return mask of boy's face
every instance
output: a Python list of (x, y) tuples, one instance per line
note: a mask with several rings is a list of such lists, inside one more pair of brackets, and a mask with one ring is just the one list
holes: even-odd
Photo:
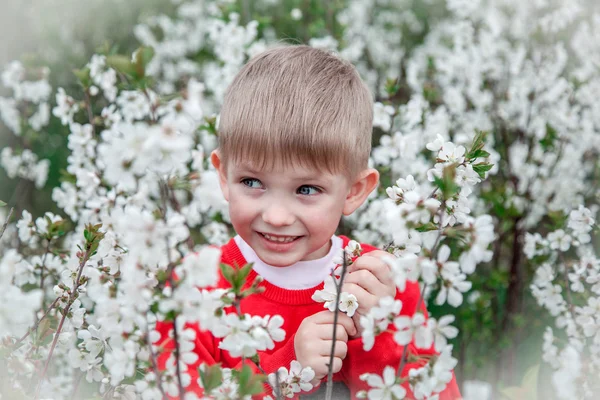
[(267, 171), (260, 171), (252, 166), (230, 162), (225, 169), (216, 150), (211, 156), (213, 164), (219, 173), (222, 191), (229, 204), (230, 217), (235, 230), (253, 249), (262, 261), (272, 266), (285, 267), (300, 261), (312, 260), (326, 256), (330, 247), (330, 238), (335, 232), (342, 214), (348, 215), (358, 208), (377, 184), (379, 174), (374, 170), (364, 170), (354, 182), (349, 182), (344, 174), (333, 174), (303, 167), (282, 167)]

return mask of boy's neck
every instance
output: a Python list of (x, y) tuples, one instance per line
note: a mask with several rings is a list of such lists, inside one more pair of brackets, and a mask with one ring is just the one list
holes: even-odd
[(339, 237), (334, 235), (328, 242), (328, 251), (324, 256), (313, 260), (300, 261), (289, 266), (285, 267), (277, 267), (266, 264), (259, 258), (254, 250), (238, 235), (234, 239), (240, 251), (248, 263), (254, 263), (253, 268), (256, 273), (272, 284), (284, 289), (297, 290), (312, 288), (322, 283), (326, 276), (330, 274), (335, 265), (334, 261), (343, 249), (343, 240)]

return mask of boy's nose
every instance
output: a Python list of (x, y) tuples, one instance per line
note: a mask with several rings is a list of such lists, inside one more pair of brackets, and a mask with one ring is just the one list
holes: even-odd
[(286, 207), (280, 204), (270, 204), (264, 209), (262, 216), (263, 221), (272, 226), (287, 226), (293, 224), (295, 220), (293, 213), (289, 211)]

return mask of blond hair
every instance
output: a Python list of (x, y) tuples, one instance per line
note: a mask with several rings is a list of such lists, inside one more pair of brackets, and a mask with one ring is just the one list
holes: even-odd
[(369, 90), (351, 64), (332, 53), (302, 45), (274, 47), (253, 57), (239, 72), (227, 90), (221, 111), (219, 126), (219, 150), (225, 166), (229, 160), (248, 163), (262, 169), (295, 163), (314, 168), (324, 168), (333, 173), (342, 172), (352, 177), (367, 166), (371, 148), (373, 101)]

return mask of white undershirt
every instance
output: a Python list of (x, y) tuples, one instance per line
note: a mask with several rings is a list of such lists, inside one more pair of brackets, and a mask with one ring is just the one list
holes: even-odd
[(332, 244), (330, 249), (327, 255), (318, 259), (307, 261), (300, 261), (286, 267), (275, 267), (267, 264), (262, 261), (251, 247), (237, 234), (234, 239), (246, 261), (249, 263), (253, 262), (253, 268), (256, 273), (272, 284), (281, 288), (298, 290), (312, 288), (324, 281), (326, 276), (330, 274), (335, 265), (333, 261), (336, 255), (340, 255), (342, 250), (342, 239), (334, 235), (331, 240)]

